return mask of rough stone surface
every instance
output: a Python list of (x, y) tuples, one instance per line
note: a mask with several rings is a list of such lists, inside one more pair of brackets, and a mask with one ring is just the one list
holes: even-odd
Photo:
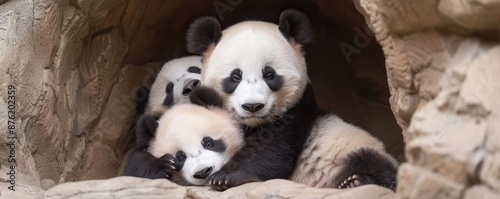
[(353, 189), (344, 190), (334, 189), (320, 189), (284, 180), (272, 180), (261, 183), (260, 182), (250, 183), (221, 192), (215, 191), (207, 187), (183, 187), (163, 179), (154, 180), (131, 177), (117, 177), (106, 180), (94, 180), (75, 182), (71, 182), (58, 185), (45, 191), (36, 189), (30, 192), (10, 193), (1, 196), (0, 198), (22, 198), (26, 197), (42, 199), (53, 199), (102, 198), (148, 198), (191, 199), (191, 198), (202, 199), (241, 199), (288, 198), (290, 199), (309, 198), (313, 199), (318, 198), (333, 199), (358, 198), (372, 198), (389, 199), (394, 198), (395, 193), (388, 189), (377, 186), (365, 186)]
[(429, 0), (420, 1), (378, 0), (359, 0), (359, 7), (382, 47), (385, 53), (392, 108), (398, 122), (403, 129), (406, 145), (406, 157), (408, 161), (402, 165), (399, 172), (397, 194), (398, 198), (500, 198), (499, 180), (500, 130), (498, 116), (500, 112), (500, 82), (496, 79), (500, 73), (500, 25), (497, 21), (500, 17), (499, 0), (451, 0), (447, 1)]
[(370, 185), (349, 189), (341, 190), (343, 189), (325, 189), (313, 188), (305, 185), (283, 180), (271, 180), (261, 184), (254, 189), (249, 191), (247, 194), (248, 199), (270, 199), (274, 198), (303, 199), (315, 199), (319, 198), (332, 199), (348, 199), (367, 198), (390, 199), (394, 198), (395, 193), (388, 189), (382, 187)]
[[(134, 92), (139, 85), (146, 84), (154, 79), (156, 68), (127, 65), (122, 64), (127, 48), (119, 31), (111, 31), (106, 34), (93, 33), (95, 26), (106, 18), (109, 10), (121, 2), (117, 0), (104, 1), (96, 0), (84, 1), (52, 0), (18, 1), (12, 0), (0, 4), (0, 86), (1, 98), (0, 141), (4, 143), (11, 140), (7, 138), (7, 116), (8, 85), (16, 85), (16, 117), (13, 121), (16, 127), (16, 183), (18, 187), (29, 186), (47, 189), (62, 182), (89, 179), (114, 177), (123, 155), (129, 141), (126, 133), (131, 126), (134, 116)], [(1, 173), (7, 173), (11, 164), (7, 158), (0, 158)], [(5, 181), (9, 176), (1, 175), (0, 187), (2, 191), (8, 187)], [(10, 152), (1, 147), (0, 154), (4, 157)]]

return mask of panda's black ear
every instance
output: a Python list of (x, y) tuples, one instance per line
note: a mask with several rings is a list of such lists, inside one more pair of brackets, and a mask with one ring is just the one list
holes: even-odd
[(282, 12), (280, 16), (279, 23), (279, 30), (287, 40), (293, 39), (297, 43), (301, 45), (308, 44), (312, 42), (313, 35), (312, 24), (309, 18), (303, 13), (297, 10), (293, 9), (289, 9)]
[(194, 104), (205, 107), (211, 106), (220, 107), (220, 109), (223, 105), (223, 101), (220, 95), (214, 90), (205, 86), (200, 86), (193, 89), (193, 90), (190, 95), (190, 100), (192, 104)]
[(207, 51), (210, 45), (212, 44), (216, 45), (219, 41), (222, 35), (221, 26), (217, 19), (213, 17), (207, 16), (208, 17), (203, 17), (196, 20), (191, 24), (187, 32), (187, 51), (190, 53), (202, 55), (206, 50)]
[(146, 114), (143, 114), (138, 120), (136, 124), (135, 130), (136, 138), (135, 143), (136, 149), (141, 150), (142, 150), (149, 147), (149, 143), (155, 136), (158, 125), (157, 118), (154, 117)]

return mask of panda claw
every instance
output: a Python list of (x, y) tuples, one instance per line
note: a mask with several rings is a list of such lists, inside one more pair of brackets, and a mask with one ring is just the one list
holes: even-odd
[(176, 170), (175, 166), (171, 165), (167, 165), (173, 170)]
[(354, 175), (348, 177), (347, 179), (340, 183), (341, 184), (337, 187), (340, 189), (352, 188), (357, 187), (363, 184), (363, 177), (358, 174), (354, 174)]
[(228, 184), (228, 180), (225, 180), (225, 183), (223, 184), (227, 185)]
[(358, 186), (361, 185), (360, 181), (358, 180), (354, 180), (353, 182), (354, 186)]

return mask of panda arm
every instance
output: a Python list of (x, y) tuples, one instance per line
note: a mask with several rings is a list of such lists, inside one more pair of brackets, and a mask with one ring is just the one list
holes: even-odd
[(168, 154), (165, 155), (160, 158), (157, 158), (150, 154), (149, 152), (140, 150), (136, 150), (131, 153), (124, 170), (124, 175), (140, 177), (153, 179), (164, 178), (170, 179), (170, 178), (175, 171), (175, 160), (172, 155)]
[(287, 138), (285, 133), (274, 133), (272, 138), (263, 138), (261, 133), (255, 133), (248, 137), (245, 145), (221, 170), (208, 177), (210, 183), (215, 190), (223, 190), (249, 182), (262, 181), (279, 178), (284, 179), (288, 178), (291, 174), (293, 172), (298, 149), (291, 143), (293, 140)]

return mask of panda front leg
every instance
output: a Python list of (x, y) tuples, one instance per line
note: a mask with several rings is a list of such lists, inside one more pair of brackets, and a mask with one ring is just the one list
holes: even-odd
[(172, 177), (173, 173), (181, 169), (175, 162), (175, 158), (169, 154), (164, 155), (158, 159), (146, 151), (135, 151), (130, 154), (129, 159), (125, 168), (124, 175), (140, 177), (152, 179), (156, 179), (165, 178), (169, 179)]
[(221, 191), (250, 182), (264, 181), (278, 178), (283, 179), (287, 179), (293, 171), (298, 154), (299, 153), (296, 148), (295, 149), (291, 143), (286, 143), (287, 139), (280, 137), (287, 135), (283, 134), (275, 134), (272, 139), (262, 139), (257, 133), (247, 138), (245, 146), (221, 169), (208, 177), (208, 181), (212, 188), (216, 190)]

